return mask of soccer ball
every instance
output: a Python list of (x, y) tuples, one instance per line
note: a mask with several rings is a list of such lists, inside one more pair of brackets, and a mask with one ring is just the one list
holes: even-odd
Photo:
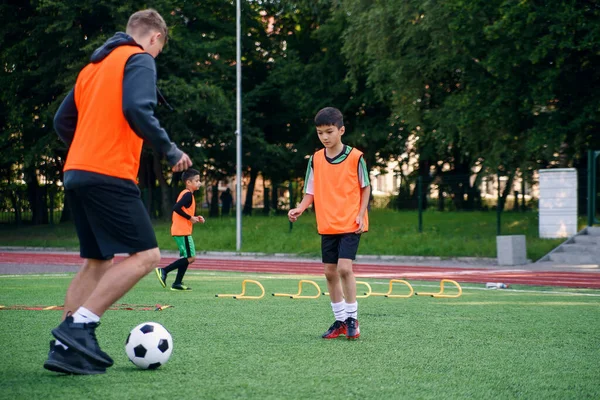
[(132, 329), (125, 343), (125, 350), (128, 357), (133, 364), (142, 369), (156, 369), (167, 362), (173, 350), (173, 342), (170, 334), (161, 324), (154, 322), (145, 322)]

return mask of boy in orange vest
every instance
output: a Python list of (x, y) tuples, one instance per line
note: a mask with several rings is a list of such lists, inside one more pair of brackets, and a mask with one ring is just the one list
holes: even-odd
[[(141, 279), (159, 264), (160, 254), (153, 228), (136, 183), (143, 141), (151, 142), (156, 150), (165, 155), (174, 172), (183, 171), (191, 166), (191, 159), (172, 142), (154, 114), (157, 98), (155, 57), (160, 54), (167, 40), (168, 29), (164, 20), (156, 10), (148, 9), (131, 14), (125, 32), (118, 32), (92, 54), (90, 62), (80, 71), (74, 87), (62, 102), (54, 118), (54, 127), (59, 137), (69, 147), (64, 169), (64, 187), (71, 209), (80, 245), (80, 255), (84, 260), (83, 265), (70, 283), (64, 302), (63, 321), (51, 332), (56, 339), (50, 342), (50, 350), (44, 368), (59, 373), (88, 375), (106, 373), (106, 368), (113, 365), (113, 359), (100, 349), (95, 332), (101, 317), (112, 304), (124, 295)], [(113, 262), (114, 254), (128, 254), (123, 261)]]
[(188, 266), (195, 261), (195, 247), (192, 235), (193, 224), (198, 222), (202, 223), (206, 222), (202, 216), (195, 216), (196, 205), (193, 193), (199, 189), (200, 185), (200, 175), (198, 171), (193, 169), (188, 169), (182, 175), (182, 179), (186, 187), (179, 195), (176, 203), (173, 208), (171, 233), (179, 249), (181, 258), (164, 268), (156, 268), (155, 271), (159, 281), (165, 289), (167, 274), (177, 268), (176, 278), (170, 290), (179, 291), (188, 291), (192, 289), (184, 285), (182, 281)]
[(319, 139), (325, 148), (318, 151), (310, 158), (307, 169), (304, 190), (305, 195), (298, 207), (290, 210), (287, 217), (293, 223), (314, 201), (318, 232), (321, 236), (322, 258), (335, 321), (321, 337), (328, 339), (336, 338), (343, 334), (349, 339), (356, 339), (361, 335), (357, 317), (356, 282), (352, 267), (357, 251), (361, 234), (368, 231), (368, 219), (367, 208), (370, 195), (370, 182), (366, 164), (360, 151), (342, 143), (341, 138), (345, 131), (342, 113), (337, 109), (330, 106), (319, 111), (314, 119)]

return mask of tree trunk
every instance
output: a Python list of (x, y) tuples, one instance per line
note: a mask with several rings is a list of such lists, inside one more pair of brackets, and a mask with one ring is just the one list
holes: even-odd
[(252, 168), (250, 172), (250, 181), (247, 190), (246, 197), (243, 210), (243, 214), (248, 216), (252, 215), (253, 203), (253, 194), (256, 181), (258, 174), (258, 169)]
[(32, 225), (38, 225), (48, 223), (48, 209), (46, 203), (46, 197), (44, 188), (40, 187), (36, 174), (35, 167), (30, 167), (25, 172), (25, 180), (27, 184), (27, 194), (32, 214)]
[[(167, 218), (171, 215), (172, 209), (170, 194), (170, 188), (163, 175), (162, 168), (160, 161), (159, 155), (153, 150), (152, 154), (153, 162), (153, 168), (154, 174), (159, 183), (160, 191), (160, 216), (163, 218)], [(153, 185), (152, 188), (148, 188), (153, 190)]]
[(272, 180), (271, 187), (272, 187), (271, 194), (271, 207), (274, 211), (276, 215), (277, 214), (278, 208), (278, 183), (274, 180)]
[(22, 222), (21, 209), (19, 198), (19, 196), (16, 192), (12, 194), (11, 193), (10, 197), (13, 208), (15, 211), (15, 225), (20, 226)]
[(270, 188), (266, 187), (265, 181), (263, 178), (263, 191), (264, 195), (263, 200), (263, 214), (265, 215), (269, 215), (270, 213), (270, 199), (269, 195), (270, 191)]
[[(500, 204), (498, 204), (498, 207), (500, 207), (500, 211), (503, 211), (504, 209), (507, 197), (511, 190), (511, 189), (514, 179), (515, 174), (516, 173), (512, 172), (508, 174), (508, 179), (506, 183), (505, 187), (502, 191), (502, 193), (500, 199)], [(500, 185), (500, 182), (498, 182), (498, 185)], [(497, 188), (500, 189), (500, 187)]]
[(219, 199), (218, 182), (216, 182), (210, 187), (212, 188), (212, 192), (210, 205), (209, 216), (212, 217), (218, 217), (219, 215)]

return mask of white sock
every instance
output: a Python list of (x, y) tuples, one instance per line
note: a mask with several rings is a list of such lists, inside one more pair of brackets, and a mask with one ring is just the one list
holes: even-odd
[(336, 321), (345, 321), (347, 317), (346, 314), (346, 305), (345, 301), (341, 301), (343, 302), (335, 303), (331, 303), (332, 308)]
[(348, 318), (352, 318), (357, 319), (357, 314), (358, 304), (356, 301), (353, 303), (346, 303), (346, 307), (345, 310)]
[(57, 339), (55, 341), (55, 346), (59, 346), (63, 347), (66, 351), (68, 348), (68, 346), (67, 346)]
[(75, 323), (82, 323), (99, 322), (101, 318), (89, 310), (83, 307), (79, 307), (77, 311), (73, 314), (74, 322)]

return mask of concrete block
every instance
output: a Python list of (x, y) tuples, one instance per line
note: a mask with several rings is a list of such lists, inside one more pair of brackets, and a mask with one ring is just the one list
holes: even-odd
[(522, 265), (527, 263), (526, 250), (526, 239), (525, 235), (504, 235), (502, 236), (497, 236), (497, 260), (499, 265)]

